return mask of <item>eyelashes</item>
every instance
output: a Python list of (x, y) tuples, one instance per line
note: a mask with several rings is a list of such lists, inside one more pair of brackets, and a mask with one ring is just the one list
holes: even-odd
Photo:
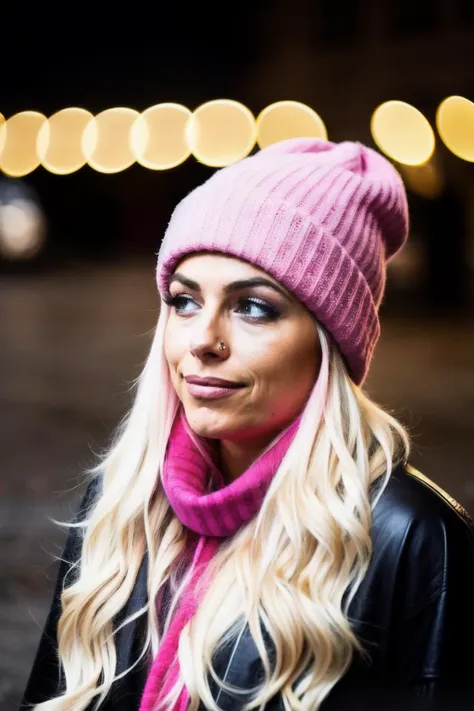
[[(250, 309), (255, 309), (261, 313), (256, 316), (249, 313), (243, 313), (246, 319), (256, 321), (271, 321), (276, 320), (282, 315), (275, 307), (262, 300), (255, 297), (244, 297), (239, 300), (237, 310), (241, 312)], [(179, 294), (174, 296), (168, 291), (162, 296), (164, 303), (175, 309), (178, 315), (185, 315), (191, 313), (190, 311), (185, 311), (184, 307), (193, 300), (190, 296), (183, 294)]]

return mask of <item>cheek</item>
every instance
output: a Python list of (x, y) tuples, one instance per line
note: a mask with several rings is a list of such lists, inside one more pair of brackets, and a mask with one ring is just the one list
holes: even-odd
[(173, 363), (173, 352), (169, 338), (168, 339), (165, 332), (164, 344), (163, 342), (164, 348), (164, 355), (169, 367), (171, 368)]
[(189, 349), (187, 341), (179, 328), (174, 327), (171, 322), (165, 329), (163, 344), (163, 349), (168, 368), (170, 379), (178, 394), (181, 394), (184, 384), (182, 379), (183, 369), (183, 363)]
[(179, 396), (181, 384), (180, 386), (180, 378), (178, 372), (180, 364), (180, 360), (177, 354), (174, 344), (171, 348), (171, 344), (166, 345), (165, 342), (164, 352), (165, 356), (170, 380), (176, 391)]
[(172, 366), (176, 366), (179, 360), (181, 350), (180, 345), (179, 335), (176, 331), (169, 323), (165, 329), (164, 340), (164, 353), (169, 365)]
[(177, 391), (179, 388), (179, 379), (178, 372), (181, 361), (178, 348), (175, 340), (170, 338), (165, 337), (164, 344), (164, 353), (168, 368), (169, 376), (172, 383)]
[(311, 338), (302, 340), (299, 335), (292, 338), (283, 339), (277, 347), (272, 348), (270, 354), (266, 360), (265, 366), (260, 372), (260, 378), (263, 382), (265, 391), (271, 394), (271, 399), (275, 402), (300, 404), (301, 399), (308, 396), (318, 376), (320, 361), (316, 344)]

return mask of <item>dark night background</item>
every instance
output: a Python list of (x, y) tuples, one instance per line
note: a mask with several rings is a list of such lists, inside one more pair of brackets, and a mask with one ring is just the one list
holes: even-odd
[[(117, 174), (104, 175), (87, 166), (70, 175), (57, 176), (40, 167), (19, 181), (35, 190), (48, 225), (45, 249), (31, 261), (0, 261), (0, 711), (15, 709), (26, 682), (51, 597), (56, 568), (54, 557), (60, 555), (66, 533), (47, 519), (71, 520), (83, 490), (81, 474), (107, 440), (129, 403), (129, 387), (144, 361), (159, 306), (154, 283), (155, 256), (174, 205), (214, 171), (191, 157), (178, 167), (157, 172), (135, 165)], [(445, 97), (458, 94), (474, 101), (474, 0), (368, 0), (357, 2), (296, 0), (244, 1), (237, 3), (175, 3), (141, 6), (60, 5), (58, 10), (39, 4), (2, 7), (0, 109), (5, 118), (24, 110), (37, 110), (48, 116), (67, 106), (79, 106), (95, 114), (117, 105), (142, 111), (160, 102), (177, 102), (193, 110), (210, 99), (227, 98), (243, 102), (256, 116), (270, 103), (288, 98), (313, 107), (325, 121), (330, 141), (359, 140), (375, 148), (370, 132), (370, 116), (380, 103), (395, 98), (414, 104), (435, 127), (436, 108)], [(474, 255), (474, 166), (448, 151), (436, 133), (436, 157), (445, 189), (433, 200), (408, 190), (412, 225), (409, 243), (391, 270), (382, 311), (382, 335), (366, 386), (371, 395), (409, 426), (414, 442), (412, 463), (474, 512), (473, 436), (474, 382), (473, 283)]]

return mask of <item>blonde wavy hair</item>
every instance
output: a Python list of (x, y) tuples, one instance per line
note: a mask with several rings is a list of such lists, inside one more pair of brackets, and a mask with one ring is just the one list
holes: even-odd
[[(264, 678), (243, 710), (258, 708), (280, 691), (287, 711), (316, 711), (335, 684), (346, 673), (355, 652), (365, 654), (348, 619), (348, 608), (368, 568), (372, 548), (370, 532), (372, 511), (397, 463), (408, 460), (410, 441), (406, 429), (351, 381), (339, 351), (323, 328), (316, 323), (321, 352), (321, 370), (304, 408), (300, 426), (280, 465), (257, 516), (230, 538), (223, 540), (202, 581), (204, 596), (197, 613), (181, 634), (178, 652), (181, 674), (162, 707), (170, 711), (185, 682), (190, 695), (189, 711), (197, 711), (200, 702), (213, 711), (219, 711), (207, 680), (210, 674), (223, 689), (237, 694), (235, 687), (220, 683), (210, 660), (225, 645), (237, 642), (248, 627), (263, 662)], [(133, 385), (135, 401), (98, 465), (87, 473), (88, 478), (102, 477), (102, 490), (84, 522), (61, 525), (81, 527), (81, 551), (75, 582), (62, 590), (58, 631), (58, 655), (67, 685), (64, 694), (34, 706), (35, 711), (84, 710), (94, 698), (98, 710), (115, 680), (123, 677), (146, 656), (155, 657), (160, 644), (155, 598), (169, 578), (173, 597), (163, 626), (165, 635), (190, 571), (178, 580), (177, 574), (186, 543), (186, 529), (172, 511), (161, 484), (164, 454), (173, 421), (180, 404), (170, 378), (163, 345), (169, 307), (163, 302), (151, 348), (142, 372)], [(147, 614), (147, 635), (140, 655), (131, 667), (115, 677), (117, 660), (112, 619), (124, 608), (133, 588), (144, 553), (148, 551), (148, 604), (120, 625)], [(272, 665), (261, 627), (263, 623), (275, 649)], [(379, 479), (376, 497), (370, 486)]]

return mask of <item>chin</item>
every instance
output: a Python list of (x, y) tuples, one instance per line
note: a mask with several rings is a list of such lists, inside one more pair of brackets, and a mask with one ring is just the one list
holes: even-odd
[(264, 437), (272, 436), (273, 428), (268, 426), (264, 427), (259, 423), (252, 421), (245, 421), (236, 422), (233, 412), (228, 413), (214, 409), (210, 405), (198, 406), (193, 405), (189, 406), (184, 405), (184, 409), (188, 423), (191, 428), (197, 435), (205, 438), (238, 442), (252, 441)]
[(208, 405), (196, 406), (183, 403), (185, 414), (190, 427), (197, 435), (208, 438), (220, 439), (224, 437), (228, 428), (226, 422), (227, 416)]

